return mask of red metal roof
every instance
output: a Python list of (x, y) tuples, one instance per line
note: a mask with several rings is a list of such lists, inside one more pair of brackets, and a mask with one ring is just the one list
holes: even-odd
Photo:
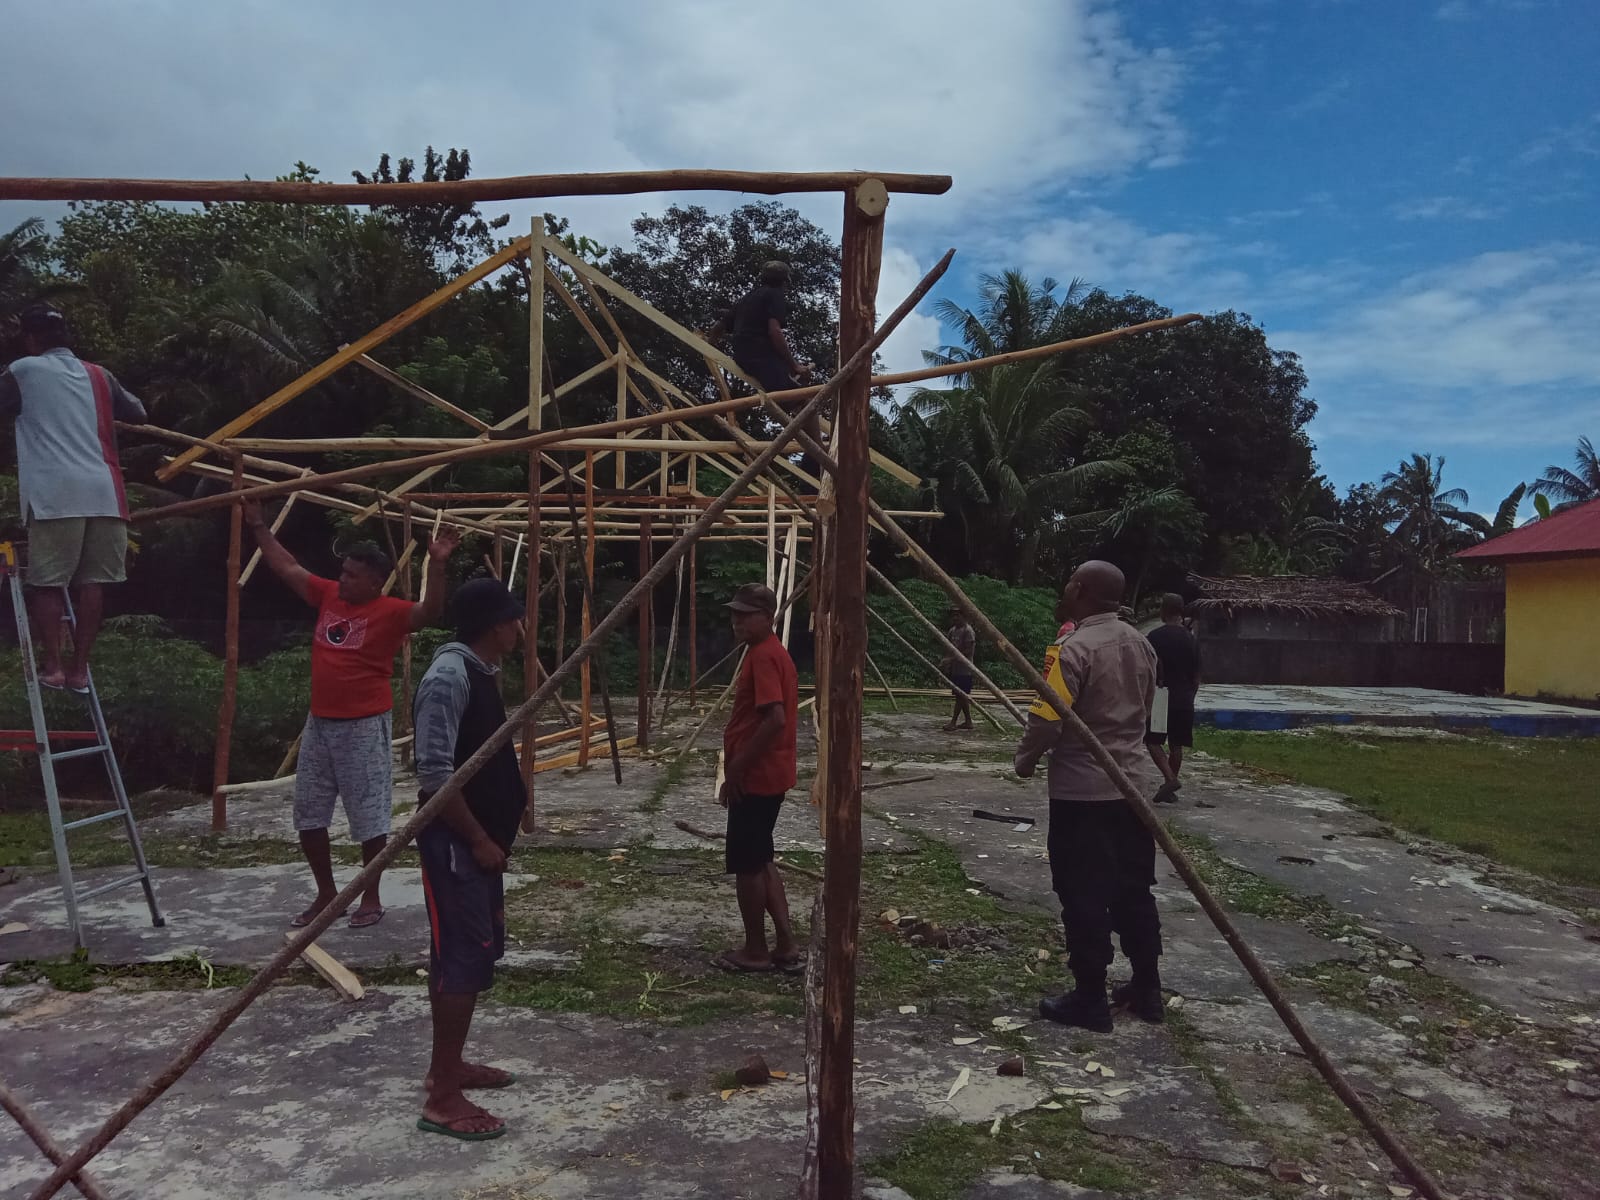
[(1537, 556), (1585, 555), (1600, 554), (1600, 499), (1580, 504), (1524, 526), (1458, 553), (1456, 557), (1494, 560)]

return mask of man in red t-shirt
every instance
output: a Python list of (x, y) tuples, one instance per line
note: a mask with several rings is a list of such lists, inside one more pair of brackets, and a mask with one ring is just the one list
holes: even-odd
[[(392, 810), (392, 677), (394, 657), (410, 634), (436, 621), (445, 607), (444, 567), (461, 539), (454, 530), (445, 531), (429, 544), (425, 601), (414, 603), (382, 594), (395, 564), (374, 543), (361, 543), (345, 552), (338, 581), (314, 576), (274, 537), (257, 504), (246, 504), (245, 521), (254, 534), (265, 562), (294, 592), (318, 611), (312, 646), (311, 706), (300, 740), (295, 779), (294, 824), (318, 890), (313, 904), (290, 922), (295, 928), (307, 925), (336, 897), (329, 834), (336, 799), (342, 800), (353, 840), (361, 844), (364, 863), (372, 861), (390, 834)], [(348, 923), (356, 929), (376, 924), (384, 914), (375, 877)]]
[[(793, 937), (783, 881), (774, 863), (773, 833), (785, 792), (795, 784), (798, 699), (797, 675), (790, 656), (772, 628), (778, 602), (772, 590), (756, 583), (740, 587), (728, 605), (736, 638), (748, 648), (737, 678), (732, 712), (724, 733), (725, 780), (718, 799), (728, 811), (725, 850), (726, 871), (735, 875), (738, 903), (745, 930), (744, 946), (724, 952), (714, 963), (725, 970), (744, 972), (798, 969), (801, 956)], [(770, 913), (776, 937), (769, 953), (764, 922)]]

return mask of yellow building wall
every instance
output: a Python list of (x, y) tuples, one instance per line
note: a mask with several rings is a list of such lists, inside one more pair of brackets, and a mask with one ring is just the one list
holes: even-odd
[(1506, 692), (1526, 696), (1545, 695), (1586, 700), (1600, 699), (1600, 556), (1506, 563)]

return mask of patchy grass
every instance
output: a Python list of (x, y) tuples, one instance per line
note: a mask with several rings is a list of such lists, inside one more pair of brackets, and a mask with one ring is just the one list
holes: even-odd
[(1302, 783), (1332, 789), (1349, 797), (1358, 807), (1403, 830), (1443, 841), (1564, 883), (1600, 888), (1600, 821), (1596, 821), (1595, 779), (1600, 776), (1600, 739), (1389, 738), (1368, 730), (1356, 735), (1333, 732), (1267, 733), (1203, 730), (1199, 745), (1207, 752)]
[(1181, 829), (1168, 822), (1168, 832), (1179, 845), (1208, 886), (1230, 910), (1271, 919), (1297, 922), (1323, 937), (1334, 938), (1358, 932), (1358, 923), (1319, 897), (1306, 897), (1223, 859), (1210, 839)]
[(1176, 1050), (1186, 1063), (1198, 1069), (1212, 1087), (1222, 1110), (1239, 1128), (1257, 1136), (1260, 1132), (1258, 1124), (1232, 1084), (1205, 1053), (1203, 1038), (1181, 1009), (1167, 1009), (1165, 1026)]
[(113, 986), (128, 990), (203, 990), (215, 987), (230, 988), (241, 986), (250, 979), (254, 972), (242, 966), (215, 966), (195, 952), (166, 961), (136, 964), (97, 964), (90, 961), (87, 951), (80, 949), (67, 959), (18, 961), (0, 980), (0, 986), (13, 986), (46, 981), (59, 991), (87, 992), (100, 987)]
[[(1293, 968), (1288, 976), (1310, 986), (1331, 1003), (1368, 1015), (1415, 1039), (1422, 1057), (1436, 1065), (1447, 1063), (1459, 1040), (1491, 1040), (1512, 1035), (1519, 1027), (1511, 1017), (1455, 983), (1421, 969), (1364, 971), (1351, 962), (1339, 960)], [(1378, 997), (1368, 990), (1376, 974), (1386, 978), (1395, 990)], [(1419, 1024), (1407, 1025), (1399, 1019), (1406, 1016), (1417, 1017)]]
[(992, 1138), (987, 1124), (964, 1125), (948, 1121), (929, 1122), (905, 1137), (893, 1153), (863, 1164), (864, 1175), (885, 1179), (918, 1200), (957, 1200), (988, 1170), (1002, 1167), (1087, 1188), (1123, 1194), (1139, 1191), (1146, 1181), (1121, 1158), (1101, 1150), (1083, 1126), (1076, 1110), (1070, 1106), (1056, 1113), (1038, 1110), (1007, 1118)]
[(656, 813), (662, 810), (666, 797), (681, 784), (686, 777), (692, 764), (691, 755), (683, 755), (672, 758), (658, 776), (649, 795), (639, 803), (638, 810), (642, 813)]

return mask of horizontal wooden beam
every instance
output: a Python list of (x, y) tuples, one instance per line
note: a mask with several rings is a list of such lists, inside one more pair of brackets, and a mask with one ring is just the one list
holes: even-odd
[(21, 177), (0, 178), (0, 200), (70, 201), (121, 200), (222, 202), (227, 201), (325, 205), (367, 205), (454, 204), (541, 198), (685, 191), (722, 191), (767, 194), (845, 191), (868, 179), (880, 180), (890, 192), (936, 195), (948, 191), (953, 181), (946, 175), (862, 172), (764, 172), (690, 169), (595, 173), (546, 174), (453, 181), (379, 184), (249, 180), (190, 180)]
[[(481, 444), (487, 439), (480, 437), (358, 436), (345, 438), (232, 438), (221, 444), (231, 449), (260, 452), (291, 453), (369, 452), (401, 451), (410, 453), (449, 450)], [(579, 451), (661, 451), (708, 453), (730, 453), (742, 449), (739, 443), (729, 440), (674, 438), (575, 438), (550, 442), (552, 448)], [(757, 442), (759, 448), (767, 443)]]

